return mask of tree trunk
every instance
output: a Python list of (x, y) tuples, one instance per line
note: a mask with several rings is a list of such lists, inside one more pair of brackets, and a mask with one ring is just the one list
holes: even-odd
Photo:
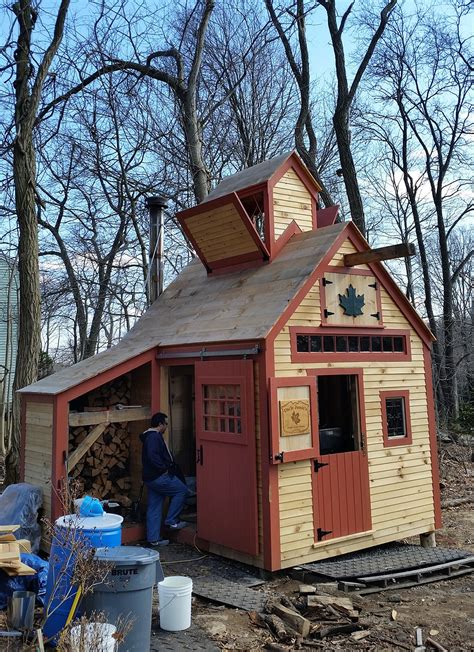
[(32, 131), (23, 130), (16, 140), (14, 148), (13, 168), (14, 176), (16, 209), (19, 228), (18, 258), (20, 291), (19, 296), (19, 333), (18, 350), (14, 383), (13, 412), (13, 434), (11, 448), (7, 460), (7, 481), (12, 482), (18, 481), (19, 473), (20, 421), (20, 395), (15, 391), (36, 381), (41, 347), (40, 334), (41, 321), (38, 252), (38, 229), (36, 217), (35, 190), (35, 154), (33, 144)]

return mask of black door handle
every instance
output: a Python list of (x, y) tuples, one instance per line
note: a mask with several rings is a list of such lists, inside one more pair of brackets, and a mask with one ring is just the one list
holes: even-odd
[(197, 452), (196, 460), (196, 464), (200, 464), (202, 467), (203, 463), (203, 448), (202, 443), (198, 449), (197, 448), (196, 454)]

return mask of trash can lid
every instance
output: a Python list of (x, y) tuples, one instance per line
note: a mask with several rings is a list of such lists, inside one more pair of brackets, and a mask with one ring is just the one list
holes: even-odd
[(159, 560), (159, 554), (157, 551), (136, 546), (118, 546), (116, 547), (105, 547), (97, 548), (95, 555), (96, 560), (113, 563), (116, 566), (136, 566), (154, 563)]

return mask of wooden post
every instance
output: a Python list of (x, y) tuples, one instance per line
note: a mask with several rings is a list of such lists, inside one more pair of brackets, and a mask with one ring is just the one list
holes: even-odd
[(435, 548), (436, 546), (435, 531), (427, 533), (420, 534), (420, 543), (422, 547), (427, 548)]
[(411, 243), (403, 243), (396, 245), (392, 245), (363, 252), (358, 252), (350, 254), (346, 254), (344, 257), (344, 264), (346, 267), (392, 259), (396, 258), (412, 256), (416, 254), (416, 247)]

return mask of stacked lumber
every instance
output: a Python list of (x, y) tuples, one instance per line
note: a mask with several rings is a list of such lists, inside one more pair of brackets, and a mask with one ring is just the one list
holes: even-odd
[[(71, 471), (71, 477), (81, 481), (84, 492), (99, 499), (115, 500), (126, 506), (130, 504), (130, 500), (127, 495), (131, 488), (131, 483), (129, 459), (130, 453), (130, 436), (127, 422), (107, 424), (100, 435), (88, 449)], [(130, 376), (123, 376), (107, 384), (101, 386), (87, 395), (87, 405), (82, 409), (86, 412), (100, 412), (119, 404), (125, 406), (130, 403)], [(97, 425), (71, 427), (69, 431), (69, 455), (79, 447)]]
[(14, 525), (10, 526), (2, 525), (0, 527), (0, 569), (10, 576), (14, 576), (35, 575), (36, 571), (21, 561), (20, 552), (27, 552), (31, 553), (31, 548), (29, 540), (16, 540), (13, 534), (20, 526)]

